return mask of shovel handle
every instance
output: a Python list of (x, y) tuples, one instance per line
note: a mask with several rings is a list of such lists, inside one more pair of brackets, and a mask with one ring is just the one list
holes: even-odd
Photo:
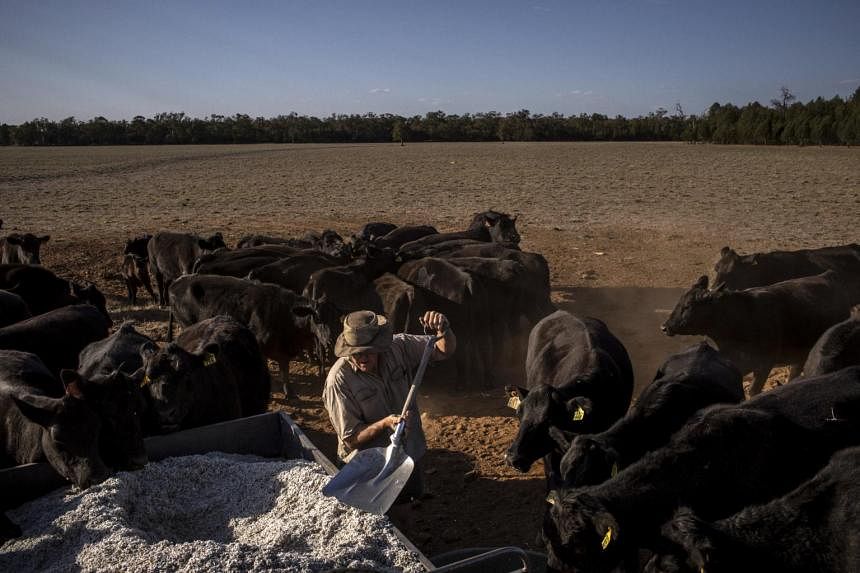
[[(416, 390), (421, 383), (428, 364), (436, 343), (444, 337), (446, 333), (444, 331), (442, 334), (429, 338), (426, 344), (418, 367), (401, 413), (401, 418), (405, 417), (407, 412), (413, 401)], [(401, 420), (396, 427), (394, 434), (391, 437), (392, 443), (398, 444), (405, 428), (405, 420)]]

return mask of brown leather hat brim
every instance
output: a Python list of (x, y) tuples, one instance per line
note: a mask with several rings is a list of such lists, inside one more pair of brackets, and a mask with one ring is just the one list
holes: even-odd
[(347, 357), (354, 354), (362, 352), (375, 352), (379, 353), (385, 351), (390, 345), (393, 339), (393, 335), (390, 323), (386, 323), (380, 327), (379, 331), (370, 342), (370, 345), (356, 346), (350, 346), (345, 341), (342, 333), (337, 337), (334, 347), (334, 354), (338, 357)]

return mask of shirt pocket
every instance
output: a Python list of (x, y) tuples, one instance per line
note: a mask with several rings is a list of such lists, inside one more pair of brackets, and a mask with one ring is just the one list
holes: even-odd
[[(384, 404), (382, 404), (377, 389), (366, 387), (355, 392), (354, 396), (358, 402), (363, 413), (366, 418), (377, 416), (381, 410), (384, 410)], [(375, 422), (375, 419), (366, 419), (365, 422), (370, 423)]]

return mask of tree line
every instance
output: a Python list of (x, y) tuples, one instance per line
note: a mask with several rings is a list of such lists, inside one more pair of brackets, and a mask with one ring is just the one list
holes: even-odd
[(183, 112), (160, 113), (150, 118), (137, 116), (130, 120), (109, 120), (100, 116), (83, 122), (71, 116), (58, 122), (41, 117), (18, 125), (0, 124), (0, 145), (42, 146), (61, 145), (309, 143), (461, 141), (679, 141), (729, 144), (860, 145), (860, 86), (847, 100), (837, 96), (827, 100), (820, 97), (806, 103), (797, 102), (789, 90), (783, 87), (779, 98), (772, 99), (768, 107), (755, 102), (742, 106), (714, 103), (702, 115), (687, 115), (679, 103), (672, 114), (662, 108), (646, 115), (633, 118), (595, 114), (565, 115), (554, 113), (549, 115), (533, 114), (525, 109), (512, 113), (491, 112), (459, 115), (436, 111), (410, 117), (389, 114), (333, 115), (321, 118), (292, 113), (269, 118), (237, 114), (233, 116), (212, 115), (202, 119), (189, 117)]

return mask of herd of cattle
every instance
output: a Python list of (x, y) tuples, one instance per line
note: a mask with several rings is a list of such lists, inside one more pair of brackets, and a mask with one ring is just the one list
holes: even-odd
[[(596, 573), (617, 571), (684, 572), (860, 572), (860, 305), (860, 244), (839, 247), (741, 256), (726, 247), (716, 266), (715, 288), (703, 276), (683, 295), (662, 327), (664, 334), (705, 334), (718, 344), (719, 351), (703, 341), (667, 358), (632, 406), (633, 372), (627, 351), (602, 322), (556, 310), (531, 329), (525, 366), (527, 387), (508, 386), (509, 405), (516, 408), (520, 428), (505, 457), (514, 468), (524, 472), (543, 457), (548, 492), (541, 534), (553, 570)], [(789, 383), (762, 394), (764, 382), (773, 365), (790, 365)], [(750, 371), (754, 376), (746, 401), (741, 378)]]
[[(568, 571), (689, 571), (756, 570), (764, 562), (782, 571), (860, 571), (858, 483), (860, 444), (860, 331), (860, 262), (860, 245), (740, 256), (726, 247), (717, 264), (713, 289), (704, 276), (683, 296), (662, 328), (665, 334), (707, 335), (720, 350), (702, 342), (668, 358), (632, 406), (633, 368), (624, 346), (600, 320), (573, 316), (551, 304), (548, 264), (540, 254), (521, 251), (514, 217), (493, 210), (475, 214), (463, 232), (439, 233), (434, 227), (370, 223), (346, 240), (332, 230), (293, 238), (248, 236), (229, 250), (219, 232), (209, 237), (163, 231), (127, 241), (121, 270), (132, 305), (141, 287), (171, 313), (168, 344), (160, 346), (125, 322), (110, 334), (113, 325), (100, 290), (61, 278), (40, 264), (39, 249), (49, 238), (17, 233), (0, 238), (0, 468), (43, 460), (80, 488), (102, 481), (114, 470), (136, 469), (147, 461), (142, 437), (264, 412), (272, 388), (266, 358), (278, 362), (285, 394), (290, 396), (289, 361), (312, 356), (324, 372), (345, 313), (364, 308), (384, 313), (400, 333), (420, 330), (417, 318), (430, 308), (446, 313), (460, 341), (454, 364), (459, 385), (495, 386), (506, 368), (525, 372), (525, 387), (507, 386), (509, 404), (516, 409), (520, 429), (506, 456), (509, 463), (522, 472), (543, 457), (548, 493), (542, 535), (551, 568)], [(759, 395), (771, 367), (790, 364), (792, 382)], [(21, 533), (4, 517), (0, 525), (0, 539)], [(755, 376), (746, 401), (741, 379), (749, 371)], [(173, 320), (182, 324), (182, 333), (172, 342)]]

